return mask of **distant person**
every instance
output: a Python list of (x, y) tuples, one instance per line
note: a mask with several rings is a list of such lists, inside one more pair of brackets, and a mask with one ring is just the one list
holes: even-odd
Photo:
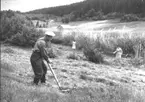
[(75, 55), (76, 45), (76, 41), (74, 40), (73, 39), (72, 43), (73, 55)]
[(118, 59), (119, 57), (119, 59), (122, 58), (123, 51), (121, 47), (117, 47), (115, 51), (112, 53), (116, 54), (116, 58)]
[(46, 82), (46, 78), (45, 78), (47, 71), (47, 69), (43, 61), (44, 60), (48, 62), (49, 64), (50, 62), (49, 58), (47, 52), (47, 50), (46, 49), (51, 47), (51, 41), (53, 37), (54, 36), (56, 35), (52, 32), (46, 32), (44, 37), (38, 39), (34, 46), (34, 47), (30, 60), (34, 74), (35, 75), (34, 78), (33, 83), (34, 85), (38, 85), (39, 82), (44, 83)]
[(76, 41), (74, 41), (76, 40), (72, 41), (72, 49), (75, 50), (76, 50)]

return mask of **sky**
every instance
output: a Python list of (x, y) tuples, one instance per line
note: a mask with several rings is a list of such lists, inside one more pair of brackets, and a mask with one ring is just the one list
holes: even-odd
[(1, 10), (9, 10), (9, 9), (11, 10), (25, 12), (37, 9), (44, 8), (52, 7), (57, 6), (69, 4), (77, 2), (83, 1), (85, 0), (1, 0)]

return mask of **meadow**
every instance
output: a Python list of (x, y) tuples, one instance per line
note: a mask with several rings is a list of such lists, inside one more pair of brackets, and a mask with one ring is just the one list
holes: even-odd
[[(47, 85), (43, 85), (35, 86), (31, 85), (33, 77), (33, 73), (30, 62), (30, 57), (32, 52), (32, 48), (25, 48), (14, 46), (7, 44), (2, 44), (1, 49), (1, 102), (145, 102), (145, 67), (144, 58), (143, 54), (138, 59), (134, 59), (135, 55), (134, 45), (142, 44), (143, 47), (145, 44), (144, 22), (140, 22), (120, 23), (116, 20), (110, 20), (112, 21), (104, 20), (106, 21), (84, 22), (73, 22), (68, 25), (67, 24), (63, 25), (64, 31), (60, 33), (56, 28), (56, 26), (51, 26), (53, 27), (45, 30), (49, 30), (53, 29), (56, 30), (56, 37), (52, 40), (53, 44), (52, 44), (55, 57), (51, 58), (52, 62), (52, 66), (55, 72), (58, 77), (58, 79), (62, 86), (70, 87), (71, 88), (76, 87), (68, 93), (63, 93), (59, 91), (56, 83), (53, 76), (49, 69), (47, 75)], [(103, 62), (97, 64), (87, 59), (84, 53), (84, 49), (89, 52), (90, 51), (94, 52), (97, 48), (98, 53), (93, 56), (98, 58), (99, 54), (103, 58)], [(125, 56), (120, 60), (116, 60), (114, 55), (111, 53), (115, 50), (116, 46), (122, 46)], [(77, 43), (77, 48), (75, 57), (72, 55), (71, 42), (75, 39)], [(126, 56), (127, 54), (131, 54), (131, 56)], [(142, 49), (142, 54), (144, 50)]]
[(67, 25), (61, 25), (63, 28), (63, 30), (59, 31), (55, 26), (48, 29), (44, 29), (45, 31), (48, 30), (54, 31), (56, 34), (56, 36), (53, 41), (55, 43), (62, 43), (66, 45), (71, 45), (72, 41), (75, 40), (76, 40), (77, 44), (77, 48), (79, 49), (83, 48), (86, 44), (87, 43), (92, 45), (90, 46), (94, 46), (94, 47), (102, 50), (102, 52), (107, 53), (106, 50), (109, 52), (114, 52), (112, 51), (116, 49), (116, 47), (121, 47), (123, 50), (125, 55), (126, 54), (135, 55), (136, 52), (134, 47), (137, 46), (141, 45), (142, 47), (142, 54), (143, 54), (145, 43), (145, 22), (138, 21), (134, 22), (124, 23), (126, 22), (121, 22), (118, 20), (101, 20), (103, 21), (87, 22), (73, 22)]

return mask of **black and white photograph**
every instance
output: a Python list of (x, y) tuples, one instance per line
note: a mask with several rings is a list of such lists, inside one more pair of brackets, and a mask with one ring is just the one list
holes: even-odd
[(0, 51), (1, 59), (0, 63), (1, 69), (0, 77), (1, 75), (0, 84), (0, 102), (145, 102), (145, 0), (1, 0), (0, 21)]

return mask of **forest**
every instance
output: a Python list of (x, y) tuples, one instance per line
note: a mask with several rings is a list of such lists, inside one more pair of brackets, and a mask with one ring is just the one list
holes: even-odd
[(60, 6), (48, 8), (39, 9), (32, 11), (26, 13), (35, 13), (39, 14), (37, 13), (46, 14), (53, 14), (59, 16), (67, 15), (68, 14), (73, 13), (77, 16), (86, 16), (84, 15), (88, 13), (88, 10), (89, 12), (92, 8), (93, 10), (94, 8), (95, 12), (102, 11), (105, 15), (109, 13), (115, 12), (119, 13), (132, 14), (140, 14), (140, 16), (145, 16), (145, 0), (84, 0), (84, 1), (77, 3), (76, 3), (69, 5)]

